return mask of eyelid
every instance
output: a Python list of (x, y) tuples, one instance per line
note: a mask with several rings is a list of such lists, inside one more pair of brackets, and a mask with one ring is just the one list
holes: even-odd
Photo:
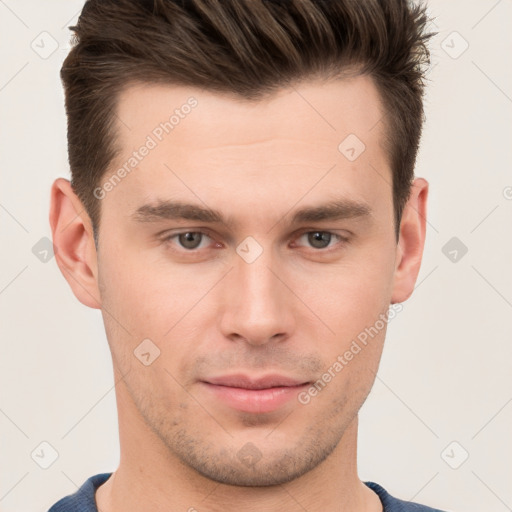
[[(331, 234), (338, 239), (338, 244), (324, 248), (320, 248), (308, 247), (316, 252), (327, 252), (333, 250), (335, 250), (337, 245), (349, 242), (351, 234), (350, 232), (345, 235), (326, 229), (310, 228), (303, 228), (291, 236), (293, 244), (304, 235), (306, 234), (318, 232)], [(174, 239), (183, 234), (190, 233), (199, 233), (208, 238), (217, 244), (224, 245), (219, 242), (217, 242), (208, 228), (191, 228), (187, 229), (167, 230), (157, 235), (160, 240), (165, 243), (169, 243)], [(181, 250), (190, 253), (198, 252), (209, 248), (207, 247), (200, 249), (187, 249), (182, 247), (177, 250)], [(297, 247), (306, 247), (301, 245), (297, 245)]]
[[(347, 243), (350, 239), (349, 235), (343, 235), (327, 229), (314, 229), (308, 228), (300, 231), (294, 238), (294, 242), (306, 234), (318, 232), (321, 233), (328, 233), (332, 235), (338, 239), (338, 244), (330, 245), (325, 248), (321, 248), (307, 247), (317, 252), (328, 252), (336, 249), (339, 244)], [(298, 245), (300, 247), (304, 247), (306, 246)]]
[[(163, 233), (159, 237), (163, 243), (170, 243), (181, 235), (188, 233), (197, 233), (202, 235), (208, 238), (212, 241), (215, 241), (211, 235), (205, 229), (201, 229), (197, 228), (198, 229), (186, 229), (178, 231), (172, 232), (167, 231)], [(186, 252), (197, 252), (201, 249), (187, 249), (176, 244), (180, 249)], [(203, 239), (201, 239), (201, 243), (203, 243)], [(201, 248), (206, 249), (207, 248)]]
[(155, 236), (159, 239), (169, 239), (176, 236), (187, 233), (200, 233), (209, 237), (212, 238), (211, 231), (207, 228), (199, 227), (197, 228), (183, 228), (167, 229), (163, 231), (156, 234)]
[(314, 227), (306, 227), (296, 231), (293, 235), (294, 239), (308, 233), (316, 233), (314, 232), (327, 233), (337, 236), (341, 239), (345, 239), (348, 240), (354, 234), (346, 229), (345, 230)]

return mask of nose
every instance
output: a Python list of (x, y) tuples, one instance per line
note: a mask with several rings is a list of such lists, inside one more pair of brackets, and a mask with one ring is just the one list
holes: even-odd
[(277, 267), (276, 258), (272, 257), (270, 249), (264, 251), (255, 261), (249, 263), (240, 257), (236, 256), (233, 270), (229, 274), (224, 284), (225, 288), (223, 295), (221, 329), (224, 336), (234, 341), (241, 340), (252, 345), (262, 345), (272, 342), (284, 341), (291, 336), (295, 326), (295, 318), (293, 309), (295, 306), (293, 294), (285, 284), (286, 280), (284, 270)]

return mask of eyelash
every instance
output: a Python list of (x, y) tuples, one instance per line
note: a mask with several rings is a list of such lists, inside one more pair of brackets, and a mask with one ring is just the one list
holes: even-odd
[[(313, 233), (326, 233), (337, 239), (339, 244), (344, 244), (348, 242), (349, 238), (343, 236), (333, 232), (325, 230), (310, 230), (308, 231), (302, 231), (295, 240), (299, 239), (306, 235)], [(162, 241), (167, 244), (171, 244), (173, 239), (177, 239), (181, 235), (188, 233), (200, 234), (213, 240), (211, 236), (207, 233), (203, 231), (198, 231), (186, 230), (169, 235), (162, 238)], [(308, 247), (316, 253), (326, 253), (334, 250), (330, 244), (325, 248), (320, 248)], [(193, 254), (198, 253), (201, 249), (197, 248), (191, 249), (180, 247), (177, 251)], [(202, 238), (200, 243), (204, 242)]]

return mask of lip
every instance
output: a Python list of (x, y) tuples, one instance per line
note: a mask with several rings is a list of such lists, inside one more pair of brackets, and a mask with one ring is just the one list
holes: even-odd
[(243, 412), (256, 413), (265, 413), (275, 411), (297, 396), (302, 389), (310, 385), (310, 382), (300, 380), (277, 374), (268, 375), (256, 378), (241, 374), (222, 376), (209, 378), (201, 382), (206, 391), (230, 407)]

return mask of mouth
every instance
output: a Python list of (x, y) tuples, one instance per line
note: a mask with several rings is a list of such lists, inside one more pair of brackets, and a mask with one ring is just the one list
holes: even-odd
[(258, 414), (271, 412), (281, 408), (305, 388), (312, 382), (275, 374), (256, 378), (241, 374), (235, 374), (210, 378), (200, 382), (206, 391), (216, 400), (231, 408), (239, 411)]

